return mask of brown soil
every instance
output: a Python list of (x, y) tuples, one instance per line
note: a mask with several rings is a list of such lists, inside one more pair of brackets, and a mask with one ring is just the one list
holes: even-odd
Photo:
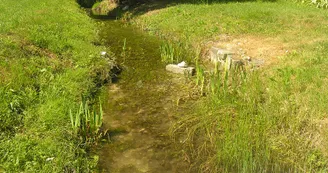
[(230, 50), (236, 53), (237, 57), (241, 58), (241, 56), (248, 56), (252, 59), (263, 60), (264, 62), (264, 66), (277, 64), (279, 62), (279, 58), (287, 54), (291, 51), (289, 46), (280, 40), (273, 38), (263, 37), (249, 36), (245, 35), (238, 37), (234, 37), (226, 35), (222, 35), (218, 37), (220, 38), (214, 40), (207, 43), (206, 47), (210, 48), (212, 46), (216, 47)]

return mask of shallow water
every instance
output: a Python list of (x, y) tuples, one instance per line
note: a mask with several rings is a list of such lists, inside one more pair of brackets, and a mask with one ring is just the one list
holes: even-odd
[[(188, 164), (181, 151), (178, 151), (170, 137), (168, 132), (171, 125), (175, 120), (181, 109), (176, 106), (177, 100), (183, 95), (181, 91), (185, 82), (186, 77), (167, 73), (165, 70), (165, 64), (161, 63), (159, 48), (161, 41), (156, 37), (151, 36), (137, 29), (124, 25), (117, 21), (109, 20), (103, 21), (103, 26), (99, 34), (104, 44), (110, 48), (116, 55), (117, 61), (123, 69), (119, 77), (118, 81), (110, 85), (108, 91), (108, 102), (105, 107), (104, 125), (110, 130), (112, 142), (104, 144), (100, 150), (100, 166), (101, 172), (141, 173), (146, 172), (153, 173), (188, 172)], [(126, 40), (125, 53), (122, 54), (125, 38)]]

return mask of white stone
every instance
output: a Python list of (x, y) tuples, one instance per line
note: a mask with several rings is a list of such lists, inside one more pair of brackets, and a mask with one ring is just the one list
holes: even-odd
[(55, 158), (53, 157), (49, 158), (47, 158), (46, 161), (51, 161)]
[(219, 62), (223, 63), (227, 60), (225, 59), (232, 59), (232, 57), (234, 53), (228, 50), (218, 48), (214, 47), (212, 47), (210, 51), (210, 58), (211, 62), (215, 63)]
[(123, 6), (122, 10), (125, 11), (129, 9), (129, 6), (128, 5), (124, 7)]
[(108, 52), (102, 51), (101, 54), (103, 56), (105, 56), (107, 53)]
[(174, 64), (169, 64), (166, 66), (166, 70), (172, 72), (172, 73), (181, 74), (188, 74), (193, 75), (195, 70), (194, 67), (179, 67), (178, 65)]
[(183, 68), (187, 67), (187, 63), (184, 61), (180, 62), (178, 65), (177, 63), (178, 66)]

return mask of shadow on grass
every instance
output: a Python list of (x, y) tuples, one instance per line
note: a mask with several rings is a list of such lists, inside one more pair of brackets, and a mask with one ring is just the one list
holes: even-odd
[(234, 3), (239, 2), (237, 3), (252, 2), (276, 2), (276, 0), (142, 0), (129, 4), (129, 10), (127, 11), (120, 10), (126, 6), (126, 5), (121, 6), (123, 5), (118, 6), (119, 10), (121, 11), (120, 15), (116, 16), (117, 19), (124, 17), (124, 13), (129, 11), (132, 15), (131, 17), (142, 15), (149, 12), (156, 10), (158, 10), (169, 7), (181, 4), (200, 4), (198, 5), (205, 4), (209, 4), (207, 5), (221, 3), (223, 4), (228, 3)]
[[(130, 0), (126, 1), (121, 1), (121, 2), (118, 7), (113, 10), (107, 15), (93, 15), (91, 12), (90, 15), (92, 18), (105, 20), (108, 19), (119, 19), (124, 18), (126, 13), (129, 12), (131, 17), (142, 15), (149, 12), (156, 10), (158, 10), (177, 5), (182, 4), (197, 4), (201, 5), (202, 4), (212, 4), (223, 3), (221, 4), (228, 3), (236, 3), (236, 2), (240, 3), (249, 2), (276, 2), (276, 0)], [(123, 9), (128, 6), (128, 10), (124, 11)]]

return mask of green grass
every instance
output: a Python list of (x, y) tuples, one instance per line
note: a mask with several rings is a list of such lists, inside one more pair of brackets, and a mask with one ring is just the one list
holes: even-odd
[(13, 172), (89, 172), (97, 164), (97, 157), (89, 156), (86, 152), (88, 148), (84, 147), (83, 142), (73, 136), (70, 122), (69, 109), (77, 110), (81, 95), (91, 98), (99, 91), (98, 86), (108, 79), (110, 67), (107, 61), (100, 57), (100, 52), (105, 48), (94, 46), (96, 30), (95, 24), (79, 7), (74, 0), (66, 1), (55, 0), (49, 1), (26, 0), (22, 1), (10, 1), (0, 0), (0, 98), (0, 171)]
[(198, 100), (191, 106), (190, 110), (175, 125), (173, 129), (176, 137), (182, 137), (185, 151), (190, 156), (193, 168), (205, 172), (327, 172), (328, 163), (327, 142), (327, 106), (326, 102), (328, 93), (326, 75), (328, 71), (327, 57), (328, 41), (327, 31), (328, 27), (328, 11), (303, 4), (281, 1), (268, 3), (255, 2), (235, 3), (191, 4), (177, 4), (160, 10), (155, 13), (147, 13), (136, 17), (131, 21), (140, 27), (159, 34), (168, 39), (177, 40), (193, 46), (206, 48), (208, 42), (219, 40), (222, 35), (228, 35), (234, 38), (252, 37), (266, 39), (273, 39), (280, 44), (285, 44), (290, 53), (279, 56), (277, 65), (270, 66), (254, 71), (219, 71), (212, 73), (203, 73), (207, 69), (203, 69), (196, 60), (196, 69), (198, 73), (195, 78), (201, 93)]
[[(230, 34), (234, 36), (247, 35), (277, 37), (283, 41), (295, 43), (302, 41), (306, 41), (310, 39), (321, 38), (327, 28), (326, 22), (327, 13), (320, 9), (300, 4), (285, 2), (262, 2), (247, 2), (243, 3), (220, 3), (208, 5), (186, 4), (181, 4), (162, 9), (158, 13), (147, 15), (140, 15), (132, 21), (139, 26), (150, 31), (156, 31), (160, 30), (162, 35), (171, 38), (183, 39), (189, 43), (197, 45), (205, 41), (220, 37), (220, 34)], [(299, 37), (295, 38), (296, 33)]]

